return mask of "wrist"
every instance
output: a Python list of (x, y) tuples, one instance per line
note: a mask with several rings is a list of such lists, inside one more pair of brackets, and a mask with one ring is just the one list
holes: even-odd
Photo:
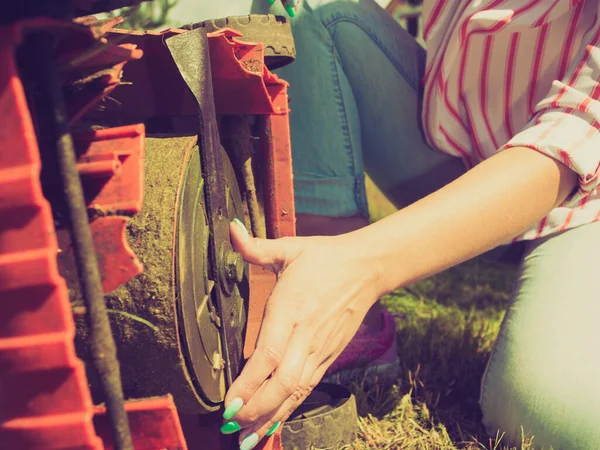
[(399, 264), (390, 264), (390, 253), (394, 253), (392, 259), (397, 261), (400, 256), (398, 252), (393, 252), (387, 245), (381, 245), (387, 240), (377, 235), (377, 230), (371, 225), (359, 230), (336, 237), (343, 248), (347, 258), (352, 262), (351, 266), (356, 278), (360, 279), (363, 284), (373, 292), (373, 303), (397, 288), (397, 280)]

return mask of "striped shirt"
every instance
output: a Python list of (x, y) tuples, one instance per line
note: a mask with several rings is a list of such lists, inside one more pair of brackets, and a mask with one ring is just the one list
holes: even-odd
[(600, 220), (600, 132), (600, 0), (424, 0), (423, 31), (428, 51), (424, 86), (423, 123), (428, 142), (439, 151), (463, 158), (467, 166), (471, 167), (501, 150), (512, 147), (529, 147), (560, 161), (579, 175), (578, 189), (546, 217), (514, 240), (534, 239), (581, 225)]

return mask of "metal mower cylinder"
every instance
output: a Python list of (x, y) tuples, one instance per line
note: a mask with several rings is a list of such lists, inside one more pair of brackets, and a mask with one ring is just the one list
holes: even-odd
[[(234, 264), (230, 287), (237, 304), (235, 317), (220, 317), (211, 294), (216, 283), (227, 283), (229, 279), (213, 280), (209, 268), (209, 236), (200, 153), (196, 137), (146, 138), (144, 200), (142, 210), (128, 224), (126, 233), (130, 245), (144, 266), (144, 272), (105, 296), (117, 347), (125, 395), (130, 399), (172, 394), (179, 412), (188, 414), (205, 413), (218, 409), (225, 396), (225, 359), (219, 328), (223, 320), (245, 323), (247, 279), (244, 267)], [(243, 216), (241, 200), (234, 172), (225, 152), (221, 150), (227, 163), (224, 177), (229, 195), (225, 214), (231, 218)], [(81, 316), (77, 321), (77, 350), (82, 359), (89, 360), (87, 326)], [(95, 400), (101, 401), (96, 375), (92, 369), (87, 371)], [(229, 260), (224, 256), (224, 265)]]

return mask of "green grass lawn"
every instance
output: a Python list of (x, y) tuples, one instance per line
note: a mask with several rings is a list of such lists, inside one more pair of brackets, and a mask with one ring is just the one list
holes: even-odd
[[(472, 260), (431, 278), (395, 292), (382, 301), (390, 311), (399, 314), (397, 340), (402, 369), (396, 385), (368, 388), (355, 384), (352, 388), (357, 398), (360, 417), (360, 437), (351, 449), (495, 449), (507, 449), (500, 436), (490, 440), (481, 424), (481, 415), (478, 403), (480, 380), (506, 308), (516, 268), (511, 266), (477, 260)], [(375, 220), (393, 212), (393, 208), (368, 180), (369, 199), (372, 216)], [(524, 442), (520, 449), (532, 448), (530, 443)]]

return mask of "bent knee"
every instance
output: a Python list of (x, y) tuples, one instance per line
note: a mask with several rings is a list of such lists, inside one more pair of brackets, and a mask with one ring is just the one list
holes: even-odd
[(591, 450), (600, 448), (600, 387), (596, 377), (598, 370), (591, 367), (561, 367), (561, 361), (537, 361), (531, 358), (529, 362), (508, 357), (497, 351), (493, 356), (482, 382), (482, 390), (480, 402), (483, 414), (483, 422), (490, 436), (502, 436), (502, 445), (514, 445), (520, 448), (523, 438), (532, 440), (533, 447), (558, 450)]
[(597, 275), (597, 267), (589, 263), (589, 257), (600, 245), (600, 223), (580, 227), (535, 243), (526, 254), (510, 308), (507, 312), (496, 344), (483, 379), (481, 401), (484, 423), (491, 434), (505, 433), (503, 442), (519, 445), (522, 435), (532, 438), (534, 447), (569, 450), (586, 449), (600, 449), (600, 355), (598, 351), (600, 303), (597, 294), (600, 289), (600, 279)]

